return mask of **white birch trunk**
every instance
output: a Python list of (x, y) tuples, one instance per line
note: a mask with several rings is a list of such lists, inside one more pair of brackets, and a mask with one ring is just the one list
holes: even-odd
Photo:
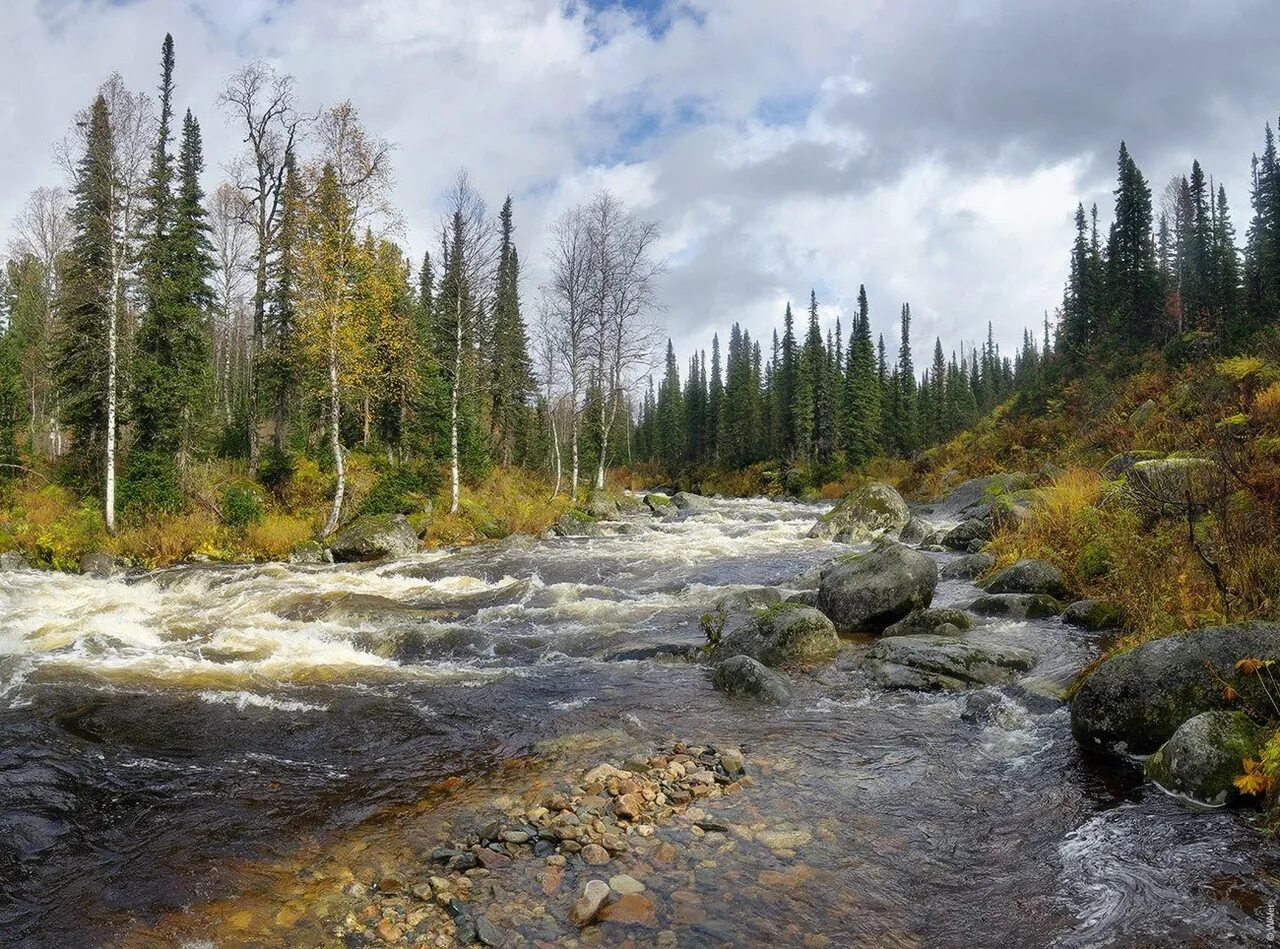
[(330, 324), (329, 355), (328, 365), (332, 453), (334, 453), (337, 481), (333, 506), (324, 530), (324, 536), (330, 536), (336, 529), (340, 519), (345, 490), (345, 466), (340, 437), (340, 404), (337, 344), (337, 330), (336, 317), (331, 317)]

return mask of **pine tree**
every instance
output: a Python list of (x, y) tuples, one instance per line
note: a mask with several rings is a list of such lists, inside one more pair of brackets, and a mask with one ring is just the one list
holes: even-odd
[(678, 367), (673, 345), (669, 338), (666, 355), (664, 377), (659, 387), (656, 408), (656, 427), (658, 456), (669, 471), (674, 472), (678, 469), (682, 459), (685, 443), (681, 386)]
[(896, 374), (898, 383), (897, 414), (894, 427), (898, 450), (904, 456), (909, 456), (916, 450), (918, 434), (916, 382), (911, 353), (910, 334), (911, 317), (909, 304), (904, 302), (901, 312), (901, 339)]
[(707, 423), (707, 456), (710, 461), (719, 461), (721, 447), (719, 440), (719, 434), (722, 424), (723, 398), (724, 390), (719, 339), (715, 333), (712, 340), (712, 356), (708, 396)]
[(1119, 154), (1115, 214), (1108, 240), (1106, 256), (1107, 273), (1106, 284), (1112, 340), (1132, 350), (1156, 342), (1158, 337), (1159, 305), (1159, 282), (1152, 228), (1151, 191), (1122, 141)]
[(785, 308), (778, 392), (778, 402), (780, 410), (780, 422), (783, 441), (783, 451), (788, 454), (795, 454), (799, 449), (797, 431), (795, 405), (797, 394), (799, 363), (799, 354), (794, 329), (794, 319), (789, 301)]
[(297, 260), (299, 235), (306, 212), (304, 189), (293, 152), (285, 153), (285, 173), (281, 190), (281, 204), (270, 273), (270, 294), (266, 303), (264, 319), (265, 350), (260, 361), (261, 387), (274, 408), (274, 446), (279, 451), (284, 450), (291, 407), (302, 381), (303, 369), (298, 348), (296, 320)]
[(519, 299), (519, 260), (512, 238), (514, 228), (512, 202), (509, 195), (504, 202), (500, 216), (501, 240), (494, 307), (490, 383), (490, 430), (494, 450), (502, 466), (509, 466), (519, 454), (521, 435), (528, 429), (527, 397), (534, 387), (532, 368), (528, 353), (528, 339)]

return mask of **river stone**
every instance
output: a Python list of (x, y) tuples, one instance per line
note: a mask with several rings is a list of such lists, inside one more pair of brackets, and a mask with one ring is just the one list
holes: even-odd
[[(1134, 754), (1150, 753), (1169, 740), (1183, 722), (1206, 711), (1234, 711), (1243, 705), (1266, 709), (1272, 706), (1256, 675), (1246, 675), (1234, 665), (1243, 658), (1280, 659), (1280, 624), (1260, 622), (1204, 628), (1164, 637), (1113, 656), (1100, 664), (1077, 689), (1071, 704), (1072, 730), (1078, 742), (1087, 747), (1117, 747)], [(1240, 697), (1232, 702), (1222, 694), (1229, 685)]]
[(592, 518), (605, 519), (613, 517), (620, 513), (621, 507), (618, 500), (605, 494), (599, 493), (594, 493), (585, 506), (586, 513)]
[(954, 635), (972, 628), (973, 623), (971, 615), (963, 610), (954, 608), (932, 608), (915, 611), (887, 628), (882, 635), (886, 637), (936, 634), (943, 630), (948, 635)]
[(1017, 593), (1044, 594), (1060, 599), (1066, 598), (1067, 586), (1061, 570), (1047, 561), (1036, 559), (1022, 559), (999, 571), (984, 584), (986, 591), (992, 594)]
[(820, 518), (806, 535), (811, 538), (832, 539), (847, 543), (861, 543), (886, 534), (896, 536), (911, 521), (911, 514), (901, 496), (889, 485), (879, 482), (869, 482), (846, 496)]
[(16, 551), (7, 551), (0, 554), (0, 570), (9, 571), (30, 569), (30, 563), (24, 555)]
[(974, 553), (957, 557), (944, 562), (940, 569), (940, 578), (947, 580), (957, 579), (968, 580), (974, 580), (995, 566), (996, 561), (993, 555), (985, 553)]
[(1063, 608), (1061, 603), (1053, 597), (1043, 594), (1011, 593), (983, 595), (974, 600), (968, 608), (971, 612), (984, 616), (1000, 617), (1017, 620), (1044, 618), (1060, 615)]
[(935, 526), (928, 521), (913, 515), (900, 532), (898, 538), (901, 543), (919, 547), (932, 540), (936, 532)]
[(587, 513), (579, 510), (571, 510), (562, 515), (547, 529), (546, 534), (555, 537), (596, 537), (601, 536), (603, 532)]
[(1243, 712), (1212, 711), (1202, 713), (1183, 723), (1168, 741), (1147, 759), (1145, 769), (1148, 776), (1167, 791), (1183, 795), (1204, 804), (1216, 806), (1241, 797), (1232, 780), (1243, 772), (1242, 762), (1244, 758), (1257, 759), (1261, 748), (1269, 736), (1268, 730), (1254, 722)]
[(1021, 472), (995, 474), (967, 480), (936, 501), (917, 507), (921, 513), (931, 515), (934, 519), (962, 521), (971, 518), (985, 519), (989, 515), (991, 502), (1000, 496), (1029, 487), (1035, 481), (1034, 476)]
[(785, 602), (797, 604), (817, 608), (818, 604), (818, 591), (816, 590), (805, 590), (794, 593), (786, 597)]
[(402, 515), (376, 514), (360, 516), (335, 536), (330, 543), (330, 550), (335, 561), (340, 562), (367, 561), (407, 556), (418, 551), (419, 543), (417, 535)]
[(675, 505), (671, 499), (665, 495), (656, 493), (649, 493), (644, 496), (643, 503), (653, 515), (658, 516), (674, 515), (677, 509)]
[(79, 563), (81, 574), (102, 578), (108, 578), (125, 572), (127, 568), (126, 562), (106, 551), (98, 550), (85, 555)]
[(581, 895), (571, 908), (570, 913), (571, 920), (576, 926), (583, 927), (591, 922), (609, 897), (611, 890), (604, 880), (594, 879), (587, 882)]
[(1063, 612), (1062, 619), (1067, 624), (1091, 631), (1098, 631), (1117, 628), (1123, 624), (1123, 615), (1119, 607), (1105, 601), (1094, 599), (1082, 599), (1069, 604)]
[(713, 661), (739, 655), (749, 656), (768, 666), (807, 666), (831, 660), (839, 652), (840, 642), (832, 622), (819, 610), (802, 605), (782, 603), (768, 608), (744, 624), (726, 633), (713, 651)]
[(692, 513), (703, 513), (713, 510), (713, 504), (708, 498), (689, 492), (677, 492), (672, 498), (673, 505), (681, 511)]
[(775, 587), (762, 587), (753, 587), (727, 594), (716, 602), (716, 607), (730, 612), (738, 612), (768, 608), (782, 602), (782, 593)]
[(786, 677), (746, 655), (739, 655), (728, 658), (715, 667), (712, 678), (714, 688), (727, 694), (754, 698), (767, 703), (782, 706), (791, 702), (791, 689)]
[(929, 691), (964, 689), (975, 685), (988, 685), (1012, 682), (1016, 675), (1030, 669), (1036, 661), (1035, 653), (1019, 647), (942, 635), (894, 637), (880, 640), (867, 653), (863, 667), (879, 683), (888, 688), (905, 688)]
[(937, 569), (934, 561), (924, 554), (897, 543), (882, 541), (869, 552), (837, 558), (824, 570), (819, 589), (819, 609), (827, 615), (839, 633), (879, 632), (915, 610), (929, 607), (937, 581)]
[(1134, 450), (1117, 454), (1107, 461), (1101, 470), (1102, 475), (1109, 480), (1117, 481), (1123, 478), (1136, 462), (1159, 459), (1164, 457), (1161, 452), (1146, 450)]
[(950, 529), (941, 539), (941, 544), (948, 549), (960, 551), (969, 550), (974, 543), (980, 543), (990, 540), (992, 536), (992, 530), (988, 521), (970, 518)]

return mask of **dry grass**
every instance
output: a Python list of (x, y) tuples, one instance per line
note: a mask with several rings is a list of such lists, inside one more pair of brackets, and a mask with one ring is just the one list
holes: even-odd
[(240, 546), (245, 554), (255, 559), (276, 560), (283, 559), (301, 544), (315, 537), (321, 525), (314, 520), (283, 513), (267, 513), (260, 522), (246, 527)]

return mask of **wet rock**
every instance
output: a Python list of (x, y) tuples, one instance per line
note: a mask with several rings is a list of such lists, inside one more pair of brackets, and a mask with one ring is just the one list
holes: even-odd
[(1183, 723), (1166, 743), (1147, 759), (1145, 769), (1148, 776), (1167, 791), (1183, 795), (1204, 804), (1218, 806), (1241, 797), (1233, 782), (1242, 772), (1244, 758), (1257, 759), (1261, 748), (1269, 736), (1269, 731), (1253, 722), (1244, 712), (1213, 711), (1200, 714)]
[(577, 510), (570, 510), (561, 516), (547, 528), (546, 535), (553, 537), (599, 537), (605, 532), (584, 512)]
[(614, 517), (620, 513), (621, 507), (618, 500), (606, 494), (597, 492), (592, 494), (585, 507), (585, 511), (590, 517), (598, 519), (606, 519)]
[(950, 550), (963, 551), (970, 550), (975, 543), (984, 543), (992, 538), (992, 530), (989, 521), (971, 518), (962, 522), (949, 530), (941, 539), (941, 545)]
[(655, 516), (662, 516), (675, 515), (677, 508), (671, 499), (664, 494), (651, 493), (645, 495), (643, 499), (644, 506)]
[(329, 549), (335, 561), (340, 562), (367, 561), (406, 556), (418, 552), (419, 544), (417, 534), (409, 525), (403, 515), (362, 515), (341, 531), (331, 541)]
[(999, 617), (1017, 620), (1044, 618), (1059, 615), (1062, 611), (1062, 604), (1053, 597), (1042, 594), (1001, 593), (983, 595), (974, 600), (968, 607), (970, 611), (982, 616)]
[(615, 902), (606, 905), (598, 912), (598, 918), (601, 923), (611, 923), (649, 928), (657, 928), (656, 908), (652, 898), (646, 893), (631, 893), (622, 896)]
[(906, 525), (901, 530), (898, 538), (900, 542), (915, 546), (921, 546), (932, 540), (936, 530), (935, 526), (928, 521), (913, 515)]
[(1098, 631), (1117, 628), (1123, 624), (1123, 615), (1119, 608), (1113, 604), (1095, 599), (1082, 599), (1069, 604), (1063, 612), (1062, 619), (1067, 624), (1091, 631)]
[(911, 521), (911, 514), (898, 492), (888, 485), (878, 482), (869, 482), (844, 497), (811, 528), (807, 536), (811, 538), (833, 539), (844, 543), (861, 543), (887, 534), (895, 537)]
[(790, 595), (786, 597), (785, 602), (817, 608), (818, 598), (818, 591), (816, 590), (805, 590)]
[(849, 555), (833, 561), (823, 573), (819, 589), (819, 607), (840, 633), (879, 632), (915, 610), (929, 607), (937, 581), (937, 569), (933, 560), (919, 552), (900, 544), (883, 541), (867, 553)]
[(765, 830), (755, 834), (756, 841), (772, 850), (794, 850), (811, 843), (812, 835), (808, 830)]
[(672, 502), (680, 511), (690, 513), (703, 513), (713, 510), (714, 506), (710, 499), (690, 492), (678, 492), (671, 498)]
[(570, 913), (570, 918), (574, 925), (581, 927), (588, 925), (594, 920), (610, 894), (609, 884), (602, 880), (594, 879), (587, 882), (581, 895), (571, 908)]
[(646, 889), (645, 885), (628, 874), (618, 874), (610, 878), (609, 885), (612, 890), (623, 895), (644, 892)]
[(96, 551), (85, 555), (80, 562), (80, 570), (82, 574), (102, 578), (107, 578), (124, 573), (128, 566), (125, 561), (105, 551)]
[(497, 927), (484, 916), (479, 916), (474, 920), (476, 936), (482, 945), (490, 947), (500, 947), (505, 943), (505, 939)]
[(332, 555), (318, 541), (308, 540), (297, 545), (288, 555), (287, 559), (290, 564), (303, 565), (311, 565), (332, 562)]
[(943, 607), (917, 610), (887, 628), (882, 635), (887, 637), (937, 634), (945, 629), (946, 635), (954, 635), (972, 628), (973, 623), (971, 615), (963, 610)]
[(724, 634), (711, 654), (712, 661), (719, 662), (734, 656), (748, 656), (768, 666), (807, 666), (831, 660), (840, 650), (840, 642), (832, 622), (821, 611), (801, 605), (785, 603), (768, 608), (745, 623)]
[(939, 572), (941, 578), (947, 580), (957, 579), (966, 580), (976, 579), (994, 567), (996, 562), (993, 555), (985, 553), (973, 553), (951, 559), (944, 563)]
[(911, 636), (881, 639), (868, 652), (863, 666), (875, 681), (887, 688), (904, 688), (927, 691), (964, 689), (976, 685), (987, 685), (1011, 682), (1017, 674), (1028, 670), (1035, 664), (1035, 654), (1019, 647), (950, 636)]
[(16, 551), (7, 551), (0, 554), (0, 570), (6, 571), (23, 570), (30, 569), (30, 563), (24, 555)]
[(1043, 560), (1029, 558), (1020, 560), (996, 573), (984, 586), (988, 593), (995, 594), (1017, 593), (1034, 594), (1044, 594), (1059, 599), (1065, 598), (1068, 592), (1064, 576), (1056, 566)]
[(745, 589), (728, 594), (716, 601), (716, 607), (730, 612), (741, 612), (764, 609), (782, 602), (782, 594), (776, 587), (760, 586)]
[(1102, 475), (1109, 480), (1116, 481), (1122, 479), (1134, 465), (1140, 461), (1155, 460), (1162, 458), (1163, 454), (1157, 451), (1135, 450), (1116, 454), (1105, 464), (1101, 470)]
[(583, 847), (580, 853), (582, 860), (587, 864), (593, 866), (600, 866), (608, 863), (610, 859), (610, 855), (605, 848), (597, 844), (592, 843)]
[[(1103, 661), (1078, 688), (1071, 702), (1072, 730), (1078, 742), (1088, 747), (1116, 747), (1137, 755), (1151, 752), (1170, 739), (1183, 722), (1206, 711), (1234, 711), (1243, 705), (1258, 708), (1272, 707), (1257, 675), (1249, 675), (1235, 667), (1240, 658), (1280, 659), (1280, 623), (1249, 623), (1237, 625), (1211, 627), (1172, 635), (1134, 648)], [(1222, 692), (1228, 685), (1241, 698), (1230, 702)]]
[(632, 793), (620, 794), (614, 801), (613, 808), (615, 816), (622, 820), (635, 821), (643, 815), (643, 800), (638, 794)]

